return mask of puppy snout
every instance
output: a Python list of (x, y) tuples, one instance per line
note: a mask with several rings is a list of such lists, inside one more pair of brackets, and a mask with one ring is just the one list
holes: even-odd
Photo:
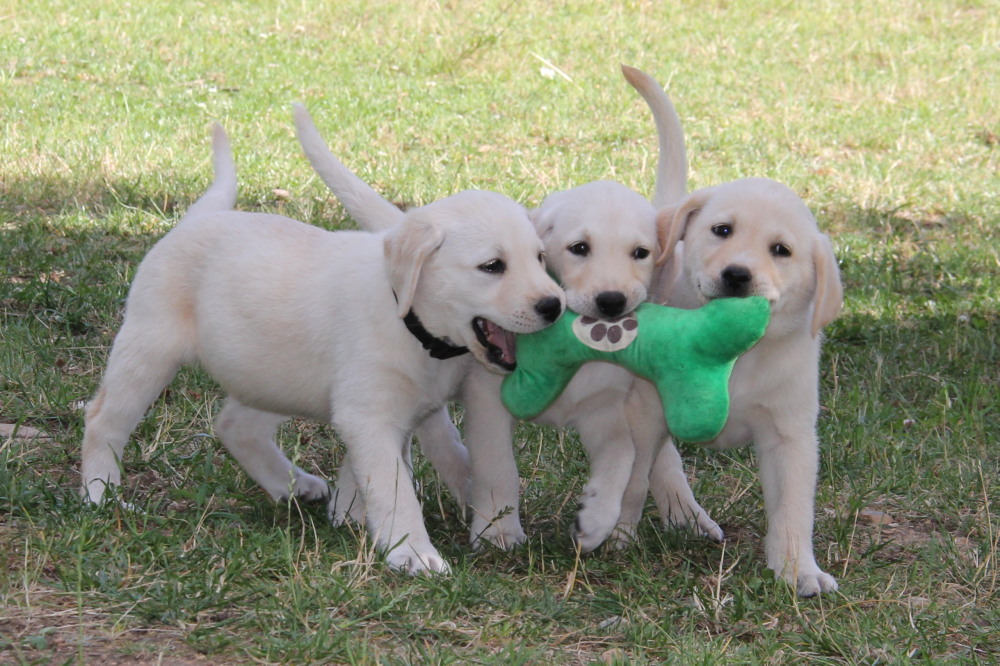
[(732, 265), (725, 268), (721, 274), (723, 285), (727, 294), (731, 296), (742, 296), (748, 293), (752, 277), (751, 271), (747, 267), (736, 265)]
[(555, 296), (549, 296), (538, 301), (535, 305), (535, 311), (549, 323), (553, 322), (562, 314), (562, 304), (560, 299)]
[(616, 317), (623, 314), (627, 301), (625, 294), (617, 291), (608, 291), (599, 293), (595, 300), (598, 310), (605, 316), (611, 318)]

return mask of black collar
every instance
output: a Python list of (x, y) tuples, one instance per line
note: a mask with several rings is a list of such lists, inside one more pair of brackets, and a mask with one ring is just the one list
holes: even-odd
[(443, 360), (462, 355), (469, 352), (469, 348), (462, 346), (456, 346), (431, 334), (423, 325), (412, 308), (403, 319), (403, 322), (412, 335), (416, 338), (429, 353), (432, 358)]

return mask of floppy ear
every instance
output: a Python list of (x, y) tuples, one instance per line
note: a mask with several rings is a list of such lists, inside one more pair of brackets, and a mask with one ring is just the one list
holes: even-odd
[(407, 217), (403, 222), (395, 226), (384, 238), (384, 251), (390, 283), (397, 300), (399, 317), (405, 317), (410, 311), (422, 267), (425, 261), (440, 247), (444, 240), (444, 235), (440, 230), (425, 222)]
[(689, 195), (675, 206), (667, 206), (659, 211), (656, 220), (659, 251), (655, 264), (662, 265), (672, 258), (677, 242), (683, 239), (689, 221), (693, 219), (709, 199), (709, 193), (704, 189)]
[(535, 228), (537, 236), (544, 241), (554, 227), (553, 219), (553, 215), (544, 215), (541, 208), (535, 208), (528, 212), (529, 218)]
[(821, 329), (836, 319), (840, 312), (843, 304), (843, 290), (839, 270), (830, 240), (826, 235), (820, 234), (813, 248), (813, 259), (816, 277), (816, 291), (814, 297), (814, 307), (811, 328), (812, 337), (816, 337)]

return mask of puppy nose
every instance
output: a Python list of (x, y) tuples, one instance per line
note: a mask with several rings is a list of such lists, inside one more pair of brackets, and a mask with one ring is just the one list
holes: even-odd
[(559, 317), (562, 312), (562, 304), (559, 298), (555, 296), (551, 296), (539, 300), (535, 305), (536, 312), (549, 322), (553, 322)]
[(746, 292), (752, 279), (752, 274), (748, 268), (737, 265), (732, 265), (724, 269), (721, 275), (727, 293), (735, 295), (739, 295)]
[(599, 293), (595, 300), (598, 308), (601, 313), (608, 317), (615, 317), (623, 313), (627, 301), (626, 297), (623, 293), (615, 291), (607, 291)]

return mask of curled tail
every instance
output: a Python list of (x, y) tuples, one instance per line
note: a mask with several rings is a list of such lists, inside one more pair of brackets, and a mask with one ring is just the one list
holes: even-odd
[(304, 106), (297, 103), (293, 105), (294, 119), (300, 144), (314, 169), (323, 181), (340, 200), (350, 216), (364, 229), (371, 231), (380, 231), (391, 227), (403, 217), (403, 213), (395, 206), (380, 195), (351, 171), (338, 159), (330, 151)]
[(224, 128), (218, 123), (214, 123), (212, 135), (214, 179), (212, 184), (204, 194), (189, 207), (185, 217), (203, 213), (218, 211), (232, 210), (236, 204), (237, 190), (236, 169), (229, 140)]
[(683, 132), (679, 118), (673, 105), (666, 93), (653, 77), (635, 68), (623, 64), (621, 68), (626, 80), (637, 90), (647, 103), (653, 115), (657, 130), (659, 146), (658, 164), (655, 191), (652, 202), (657, 208), (677, 202), (687, 193), (687, 164)]

